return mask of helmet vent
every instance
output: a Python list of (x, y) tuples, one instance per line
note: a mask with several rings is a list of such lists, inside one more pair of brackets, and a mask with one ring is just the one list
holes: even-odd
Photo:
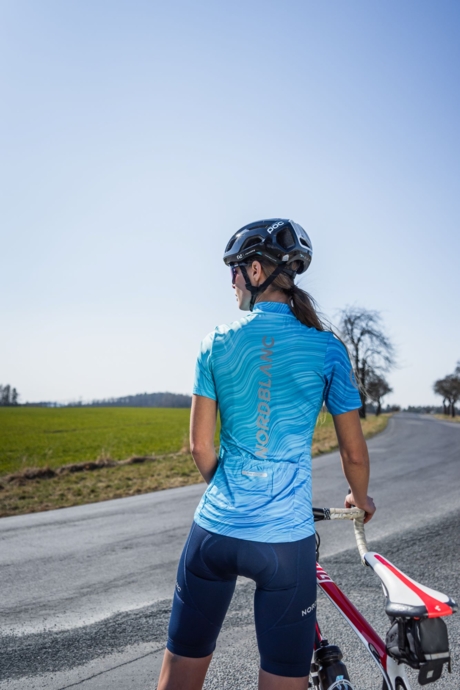
[(310, 247), (307, 241), (302, 237), (300, 237), (299, 240), (302, 245), (309, 249), (310, 249)]
[(236, 240), (236, 238), (235, 236), (231, 238), (228, 243), (225, 250), (226, 253), (230, 251), (230, 250), (234, 244)]
[(250, 248), (252, 246), (260, 244), (264, 240), (260, 237), (256, 236), (257, 237), (252, 237), (248, 238), (241, 248), (243, 250)]
[(284, 228), (278, 232), (276, 236), (277, 242), (280, 246), (287, 250), (295, 246), (295, 240), (293, 234), (289, 228)]

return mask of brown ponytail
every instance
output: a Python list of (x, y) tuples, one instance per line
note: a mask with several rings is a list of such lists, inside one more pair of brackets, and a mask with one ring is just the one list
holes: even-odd
[[(317, 307), (315, 301), (307, 292), (295, 285), (292, 277), (285, 273), (280, 273), (274, 280), (268, 289), (282, 292), (289, 297), (291, 310), (299, 321), (308, 327), (312, 327), (320, 331), (326, 330), (317, 312)], [(272, 264), (261, 262), (265, 275), (268, 276), (273, 272), (274, 268)], [(295, 262), (288, 267), (296, 270), (296, 262)]]

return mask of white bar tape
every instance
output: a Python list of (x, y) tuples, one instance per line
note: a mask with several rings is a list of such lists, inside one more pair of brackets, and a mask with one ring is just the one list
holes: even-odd
[(346, 519), (353, 520), (361, 518), (362, 519), (364, 518), (365, 512), (359, 508), (354, 507), (354, 508), (329, 508), (330, 516), (330, 520), (339, 519)]
[(340, 519), (348, 519), (354, 521), (354, 528), (356, 541), (357, 545), (363, 565), (365, 565), (364, 556), (368, 551), (364, 529), (364, 521), (365, 511), (355, 507), (353, 508), (330, 508), (329, 511), (330, 515), (329, 520)]
[(366, 565), (364, 558), (365, 555), (368, 551), (364, 529), (364, 517), (362, 516), (354, 520), (354, 528), (356, 541), (358, 549), (363, 565)]

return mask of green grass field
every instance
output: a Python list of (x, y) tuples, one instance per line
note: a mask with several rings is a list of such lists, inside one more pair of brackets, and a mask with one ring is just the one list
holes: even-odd
[[(0, 408), (0, 517), (82, 504), (191, 484), (202, 481), (188, 450), (188, 428), (190, 411), (186, 409), (142, 408), (44, 408), (19, 407), (15, 408)], [(102, 467), (92, 471), (80, 467), (81, 471), (63, 473), (49, 478), (31, 477), (26, 474), (32, 468), (50, 468), (54, 470), (72, 463), (83, 463), (100, 459), (125, 460), (133, 456), (143, 456), (149, 458), (145, 463)], [(331, 416), (327, 414), (320, 414), (315, 432), (312, 449), (313, 455), (329, 452), (338, 447)], [(384, 429), (389, 417), (383, 415), (379, 417), (370, 416), (362, 422), (364, 434), (369, 437)]]
[(58, 467), (64, 464), (107, 458), (122, 460), (134, 455), (161, 455), (178, 451), (188, 444), (189, 409), (139, 408), (62, 408), (2, 407), (0, 411), (0, 475), (21, 471), (27, 467)]

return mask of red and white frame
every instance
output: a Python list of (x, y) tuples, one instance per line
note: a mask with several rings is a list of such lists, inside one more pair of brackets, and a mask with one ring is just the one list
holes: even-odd
[[(372, 627), (321, 566), (316, 563), (317, 583), (321, 589), (342, 615), (366, 648), (374, 661), (387, 685), (388, 690), (411, 690), (406, 674), (404, 665), (396, 663), (387, 653), (385, 644)], [(322, 638), (320, 630), (317, 624), (317, 637), (320, 642)]]

